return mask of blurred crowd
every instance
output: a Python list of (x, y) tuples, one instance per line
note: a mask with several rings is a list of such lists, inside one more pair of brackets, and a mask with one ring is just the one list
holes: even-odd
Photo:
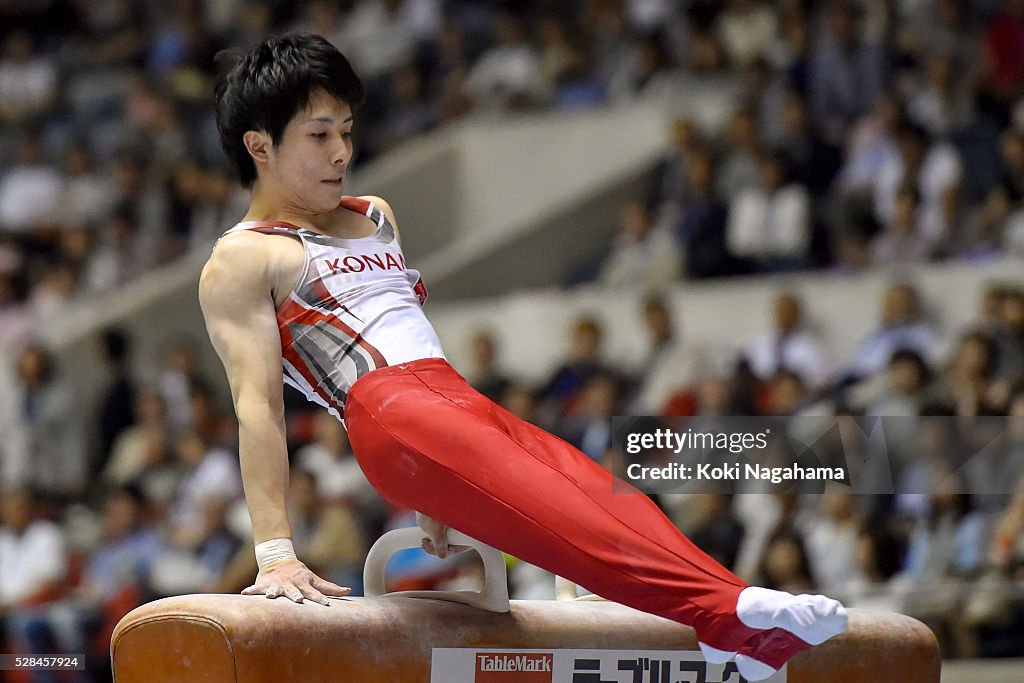
[[(824, 268), (844, 273), (869, 266), (949, 258), (983, 259), (1022, 251), (1024, 237), (1024, 0), (864, 0), (815, 3), (801, 0), (511, 0), (484, 3), (465, 0), (33, 0), (0, 0), (0, 358), (9, 354), (0, 382), (0, 652), (87, 652), (92, 662), (83, 682), (106, 676), (110, 632), (122, 613), (153, 597), (190, 592), (239, 592), (256, 570), (237, 462), (237, 425), (197, 367), (197, 347), (187, 339), (169, 340), (153, 377), (133, 373), (131, 338), (112, 328), (102, 337), (108, 382), (92, 425), (75, 408), (80, 393), (33, 337), (33, 328), (83, 298), (113, 290), (213, 239), (244, 212), (247, 196), (235, 186), (220, 152), (209, 99), (219, 48), (252, 45), (271, 30), (294, 28), (324, 34), (347, 54), (366, 83), (369, 97), (358, 121), (359, 158), (366, 161), (425, 131), (466, 117), (594, 107), (715, 87), (738, 87), (736, 110), (719, 130), (681, 118), (647, 194), (622, 208), (620, 232), (606, 259), (578, 278), (658, 288), (680, 279)], [(736, 340), (740, 350), (703, 349), (690, 340), (670, 301), (651, 295), (638, 312), (649, 348), (634, 365), (606, 355), (600, 318), (582, 318), (569, 329), (571, 350), (546, 382), (534, 386), (501, 370), (500, 340), (484, 330), (472, 339), (474, 366), (461, 369), (478, 389), (521, 417), (553, 431), (608, 467), (614, 464), (609, 417), (618, 414), (677, 415), (1024, 416), (1024, 288), (1013, 282), (988, 288), (970, 330), (937, 329), (926, 294), (895, 282), (879, 303), (879, 317), (849, 358), (835, 358), (814, 332), (828, 320), (806, 320), (798, 295), (782, 294), (774, 304), (775, 330), (765, 338)], [(1024, 636), (1024, 429), (1013, 419), (998, 444), (1000, 469), (975, 475), (1002, 483), (1005, 495), (975, 495), (954, 484), (919, 496), (773, 493), (658, 497), (658, 503), (697, 543), (747, 580), (790, 590), (827, 592), (855, 604), (900, 609), (929, 621), (950, 656), (1009, 656)], [(387, 529), (414, 523), (410, 511), (393, 509), (363, 479), (339, 424), (288, 390), (291, 516), (296, 550), (318, 573), (359, 591), (366, 545)], [(392, 583), (396, 588), (460, 587), (477, 579), (480, 568), (464, 555), (435, 562), (414, 553), (397, 557)], [(512, 588), (516, 597), (551, 597), (551, 576), (513, 561)], [(955, 435), (940, 432), (931, 445), (949, 447)]]
[(172, 0), (8, 0), (0, 4), (0, 261), (0, 341), (23, 334), (30, 321), (58, 314), (76, 299), (112, 289), (194, 247), (204, 247), (244, 212), (246, 195), (233, 182), (219, 147), (210, 100), (219, 49), (250, 46), (271, 31), (294, 29), (321, 33), (345, 51), (366, 83), (368, 96), (357, 122), (360, 164), (426, 131), (468, 117), (497, 117), (529, 111), (576, 110), (656, 98), (699, 104), (708, 92), (726, 92), (733, 111), (725, 121), (680, 119), (648, 193), (622, 210), (620, 233), (605, 260), (577, 276), (617, 284), (815, 268), (849, 271), (869, 266), (946, 258), (983, 259), (1024, 250), (1024, 1), (1020, 0), (611, 0), (506, 0), (484, 3), (461, 0)]

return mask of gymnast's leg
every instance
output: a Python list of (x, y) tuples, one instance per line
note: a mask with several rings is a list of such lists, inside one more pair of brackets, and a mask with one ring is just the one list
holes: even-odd
[[(646, 496), (612, 494), (612, 475), (570, 445), (516, 418), (472, 390), (453, 370), (431, 366), (426, 370), (364, 377), (353, 389), (345, 410), (353, 447), (369, 480), (390, 501), (419, 511), (480, 540), (569, 579), (615, 602), (694, 626), (708, 658), (727, 659), (738, 651), (775, 669), (794, 653), (841, 630), (846, 624), (815, 613), (816, 605), (803, 605), (795, 620), (767, 590), (741, 615), (736, 612), (747, 584), (695, 547)], [(789, 602), (798, 599), (782, 592)]]

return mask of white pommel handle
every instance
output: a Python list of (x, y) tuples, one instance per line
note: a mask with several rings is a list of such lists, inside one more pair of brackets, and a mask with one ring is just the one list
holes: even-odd
[(390, 531), (381, 536), (370, 549), (367, 555), (363, 571), (364, 592), (367, 597), (391, 597), (396, 596), (435, 599), (461, 603), (496, 613), (506, 613), (510, 611), (505, 562), (501, 552), (454, 529), (447, 529), (448, 544), (468, 546), (480, 555), (484, 566), (484, 584), (480, 592), (468, 591), (404, 591), (387, 593), (385, 578), (387, 561), (396, 551), (409, 548), (420, 548), (425, 534), (419, 527), (408, 527)]

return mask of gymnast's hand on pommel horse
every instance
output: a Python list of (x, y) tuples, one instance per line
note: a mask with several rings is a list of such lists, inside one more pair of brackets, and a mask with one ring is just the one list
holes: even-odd
[(345, 423), (354, 454), (369, 482), (393, 505), (421, 512), (429, 549), (442, 556), (451, 550), (443, 539), (445, 526), (567, 579), (607, 599), (694, 627), (704, 658), (716, 664), (734, 659), (741, 674), (752, 681), (766, 679), (796, 654), (847, 629), (847, 613), (836, 600), (752, 587), (700, 550), (644, 495), (613, 494), (613, 476), (573, 446), (518, 418), (473, 390), (446, 360), (438, 337), (422, 310), (427, 292), (418, 272), (406, 264), (395, 214), (383, 198), (346, 196), (342, 190), (352, 153), (353, 112), (363, 98), (362, 85), (344, 56), (325, 39), (304, 33), (269, 37), (247, 53), (235, 54), (216, 87), (217, 123), (223, 147), (253, 196), (246, 216), (218, 240), (200, 278), (199, 295), (210, 338), (225, 367), (238, 420), (241, 470), (260, 568), (256, 583), (245, 592), (325, 604), (349, 590), (317, 577), (294, 556), (285, 500), (288, 478), (282, 383), (287, 383)]

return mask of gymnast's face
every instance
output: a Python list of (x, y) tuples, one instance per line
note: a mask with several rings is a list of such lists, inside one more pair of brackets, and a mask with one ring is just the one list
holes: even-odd
[(336, 209), (343, 194), (343, 185), (353, 150), (352, 136), (353, 116), (349, 104), (336, 99), (321, 89), (312, 94), (306, 107), (298, 112), (289, 122), (279, 140), (272, 144), (268, 135), (261, 131), (247, 131), (245, 140), (259, 172), (258, 188), (262, 192), (269, 192), (286, 208), (301, 214), (315, 214), (326, 213)]

